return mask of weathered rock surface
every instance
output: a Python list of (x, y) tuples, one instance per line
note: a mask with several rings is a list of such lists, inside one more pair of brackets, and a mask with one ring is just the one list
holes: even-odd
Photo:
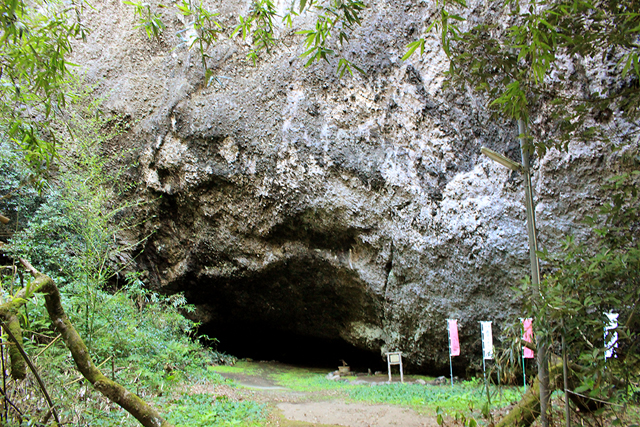
[[(253, 65), (243, 60), (248, 48), (238, 40), (222, 40), (210, 50), (210, 65), (218, 79), (206, 88), (197, 54), (175, 46), (174, 34), (183, 24), (174, 14), (163, 12), (168, 26), (162, 41), (149, 41), (134, 25), (133, 11), (118, 1), (103, 1), (87, 14), (94, 31), (87, 43), (76, 46), (77, 61), (85, 65), (88, 80), (98, 82), (107, 99), (104, 108), (129, 120), (130, 130), (105, 151), (134, 150), (129, 159), (137, 163), (130, 176), (139, 183), (138, 194), (154, 201), (150, 213), (155, 214), (139, 235), (155, 230), (137, 260), (151, 286), (170, 292), (182, 291), (198, 307), (197, 316), (215, 331), (277, 333), (341, 340), (375, 352), (403, 350), (407, 365), (424, 370), (448, 364), (446, 318), (459, 318), (463, 357), (457, 361), (479, 360), (479, 320), (492, 320), (498, 325), (515, 317), (519, 303), (511, 289), (529, 272), (522, 178), (479, 155), (482, 144), (520, 159), (514, 124), (491, 121), (481, 98), (441, 87), (447, 62), (435, 38), (430, 40), (424, 57), (400, 62), (405, 46), (419, 35), (435, 6), (430, 2), (387, 1), (374, 3), (346, 49), (347, 56), (368, 71), (366, 76), (336, 78), (334, 64), (317, 64), (305, 69), (297, 56), (301, 51), (296, 36), (289, 35), (275, 53)], [(534, 180), (541, 245), (549, 247), (566, 231), (581, 231), (577, 221), (598, 204), (597, 188), (608, 165), (599, 148), (575, 146), (567, 154), (551, 151), (536, 163)], [(248, 7), (211, 2), (228, 26)], [(294, 30), (305, 27), (302, 19)]]

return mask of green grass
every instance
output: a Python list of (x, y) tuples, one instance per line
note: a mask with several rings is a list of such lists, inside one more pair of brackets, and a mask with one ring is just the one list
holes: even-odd
[(325, 377), (325, 375), (301, 370), (298, 371), (284, 372), (272, 374), (271, 378), (279, 385), (296, 391), (307, 392), (311, 392), (340, 389), (348, 387), (347, 383), (328, 380)]
[[(348, 378), (349, 382), (327, 380), (324, 375), (307, 371), (301, 369), (274, 373), (271, 377), (280, 385), (296, 391), (307, 392), (313, 392), (327, 390), (341, 390), (348, 399), (355, 401), (409, 406), (419, 410), (434, 409), (439, 406), (455, 410), (472, 410), (486, 404), (486, 394), (482, 382), (476, 380), (468, 381), (452, 386), (433, 386), (403, 383), (384, 384), (380, 385), (362, 384), (351, 384), (357, 377)], [(500, 408), (520, 399), (522, 392), (521, 388), (515, 387), (502, 387), (501, 393), (497, 393), (497, 388), (493, 385), (491, 389), (492, 408)]]
[(223, 427), (230, 426), (260, 426), (266, 418), (267, 412), (264, 405), (251, 401), (233, 401), (223, 396), (215, 398), (209, 394), (184, 394), (179, 398), (165, 402), (165, 409), (166, 419), (177, 427), (200, 427), (219, 426)]
[[(474, 381), (450, 386), (427, 386), (415, 384), (406, 384), (398, 383), (375, 386), (363, 385), (349, 387), (346, 391), (349, 398), (355, 401), (362, 401), (370, 403), (382, 403), (409, 406), (417, 410), (434, 409), (439, 406), (452, 410), (473, 410), (482, 406), (486, 401), (486, 396), (483, 387)], [(494, 387), (492, 391), (492, 408), (498, 408), (506, 406), (514, 400), (519, 400), (521, 393), (517, 387), (502, 387), (502, 399), (497, 394)]]
[(252, 375), (260, 375), (263, 371), (259, 365), (259, 364), (252, 362), (248, 362), (244, 360), (240, 360), (232, 366), (230, 365), (210, 366), (208, 369), (214, 372), (221, 373), (239, 374)]

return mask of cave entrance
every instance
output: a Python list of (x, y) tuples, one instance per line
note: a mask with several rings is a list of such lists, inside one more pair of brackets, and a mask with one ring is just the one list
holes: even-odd
[(359, 348), (339, 338), (329, 338), (304, 335), (284, 330), (271, 329), (251, 324), (239, 324), (232, 328), (227, 327), (223, 330), (213, 327), (205, 328), (207, 335), (214, 337), (218, 340), (217, 350), (240, 358), (249, 358), (254, 360), (277, 361), (283, 363), (308, 367), (325, 368), (332, 371), (342, 364), (343, 359), (354, 371), (361, 372), (386, 370), (386, 366), (379, 352)]
[(314, 367), (337, 369), (343, 359), (355, 370), (362, 372), (381, 370), (386, 366), (380, 352), (383, 343), (380, 337), (363, 335), (361, 331), (368, 328), (354, 328), (354, 325), (364, 325), (373, 330), (380, 330), (380, 300), (356, 274), (325, 258), (308, 256), (302, 258), (283, 261), (249, 277), (241, 277), (229, 280), (211, 279), (204, 283), (201, 275), (187, 293), (187, 298), (201, 309), (206, 311), (206, 322), (199, 330), (218, 340), (217, 349), (238, 357), (259, 360), (274, 360), (285, 363)]

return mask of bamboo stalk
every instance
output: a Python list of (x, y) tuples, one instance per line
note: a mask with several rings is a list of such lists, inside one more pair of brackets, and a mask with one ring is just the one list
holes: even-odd
[(49, 348), (60, 338), (61, 338), (61, 334), (60, 334), (52, 341), (42, 350), (34, 357), (37, 358), (42, 354)]
[[(25, 416), (24, 415), (16, 405), (9, 399), (4, 390), (1, 391), (4, 401), (5, 401), (5, 405), (6, 407), (7, 403), (21, 416)], [(5, 409), (5, 418), (9, 417), (8, 416), (8, 411), (9, 410)]]
[[(2, 387), (3, 403), (4, 403), (3, 407), (4, 411), (3, 410), (4, 419), (7, 420), (8, 418), (8, 409), (7, 405), (8, 401), (6, 395), (6, 369), (5, 364), (4, 345), (3, 341), (0, 347), (0, 356), (2, 372)], [(1, 327), (0, 330), (1, 333)], [(1, 341), (1, 335), (0, 338)]]
[[(66, 387), (82, 380), (85, 379), (82, 375), (74, 380), (63, 385)], [(110, 360), (113, 356), (108, 356), (110, 357), (106, 359), (98, 365), (95, 367), (98, 368), (98, 369), (103, 366), (106, 362)]]

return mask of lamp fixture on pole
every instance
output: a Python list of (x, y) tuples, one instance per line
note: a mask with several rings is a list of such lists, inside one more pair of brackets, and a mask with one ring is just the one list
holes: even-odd
[[(525, 187), (525, 200), (531, 275), (531, 282), (533, 286), (534, 299), (540, 303), (541, 297), (539, 260), (537, 254), (538, 248), (535, 215), (535, 210), (533, 202), (530, 166), (529, 152), (525, 144), (524, 137), (526, 133), (526, 126), (523, 120), (519, 118), (518, 125), (521, 153), (523, 164), (518, 163), (496, 152), (485, 147), (481, 147), (481, 152), (488, 157), (511, 170), (521, 172), (523, 175)], [(544, 427), (548, 427), (549, 423), (547, 415), (549, 396), (549, 376), (546, 343), (542, 337), (538, 334), (537, 339), (538, 377), (540, 384), (541, 424)]]
[(521, 164), (514, 161), (490, 149), (485, 147), (481, 147), (481, 153), (485, 155), (491, 159), (514, 171), (522, 172), (523, 168)]

